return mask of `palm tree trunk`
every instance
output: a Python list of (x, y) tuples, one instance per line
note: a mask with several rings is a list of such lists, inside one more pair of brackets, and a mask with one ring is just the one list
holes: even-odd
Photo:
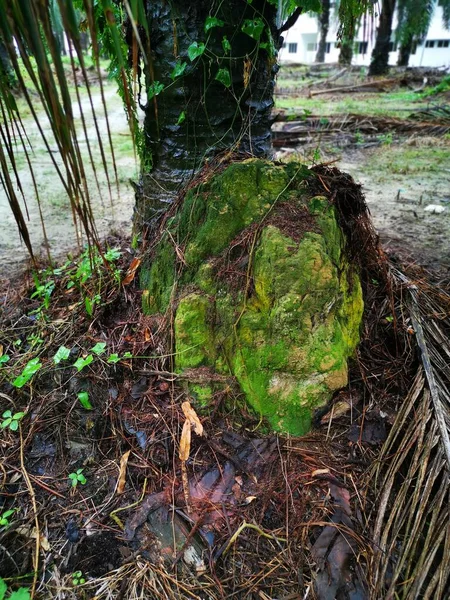
[[(229, 0), (215, 4), (208, 0), (198, 0), (192, 3), (181, 0), (149, 0), (146, 5), (150, 36), (146, 41), (147, 53), (153, 58), (146, 71), (146, 88), (158, 91), (158, 84), (162, 84), (164, 89), (148, 101), (145, 107), (144, 135), (144, 156), (151, 159), (151, 168), (144, 172), (137, 199), (136, 216), (138, 224), (147, 222), (170, 202), (204, 162), (220, 152), (231, 149), (243, 155), (266, 156), (271, 155), (271, 114), (276, 67), (275, 52), (270, 50), (271, 44), (278, 48), (279, 36), (275, 26), (276, 7), (264, 0)], [(192, 61), (188, 58), (188, 48), (195, 42), (206, 46), (204, 53)], [(205, 32), (205, 22), (210, 15), (220, 20), (218, 25)], [(262, 22), (265, 26), (257, 41), (258, 33), (251, 26)], [(178, 77), (174, 77), (174, 69), (185, 63), (184, 72)], [(247, 28), (254, 37), (241, 30)]]
[(12, 87), (16, 83), (16, 79), (14, 71), (9, 57), (8, 52), (2, 40), (0, 38), (0, 67), (2, 74), (5, 78), (2, 77), (2, 81), (5, 82), (8, 87)]
[(346, 36), (341, 40), (340, 45), (340, 52), (338, 61), (339, 65), (346, 66), (350, 66), (352, 62), (354, 45), (354, 40), (356, 35), (357, 21), (353, 18), (349, 23), (347, 30)]
[(376, 43), (372, 55), (371, 64), (369, 70), (369, 75), (372, 76), (385, 74), (388, 70), (389, 66), (389, 53), (392, 30), (392, 24), (395, 8), (396, 0), (382, 0), (382, 7), (379, 24), (377, 31)]
[(408, 66), (413, 44), (413, 36), (409, 35), (407, 39), (400, 45), (398, 60), (397, 65), (399, 66), (406, 67)]
[(326, 46), (326, 41), (328, 33), (329, 28), (330, 8), (330, 0), (322, 0), (322, 12), (319, 16), (320, 34), (320, 38), (316, 55), (315, 62), (320, 63), (325, 62)]

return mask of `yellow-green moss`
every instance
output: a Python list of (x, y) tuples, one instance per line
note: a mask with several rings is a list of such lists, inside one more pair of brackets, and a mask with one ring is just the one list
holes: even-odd
[[(273, 429), (299, 435), (309, 430), (314, 409), (328, 402), (332, 393), (347, 383), (347, 362), (358, 342), (363, 305), (360, 281), (344, 257), (344, 238), (337, 222), (334, 207), (323, 197), (307, 198), (302, 184), (306, 172), (298, 165), (280, 166), (254, 159), (232, 165), (209, 181), (190, 191), (170, 226), (172, 238), (183, 248), (187, 265), (178, 280), (177, 294), (173, 293), (175, 254), (167, 240), (161, 244), (149, 272), (147, 287), (150, 306), (164, 311), (171, 297), (177, 295), (179, 300), (175, 315), (175, 367), (179, 371), (204, 365), (235, 376), (248, 402), (258, 414), (268, 420)], [(250, 225), (277, 211), (277, 202), (300, 202), (314, 219), (313, 231), (304, 231), (304, 224), (299, 224), (303, 236), (295, 240), (267, 220), (262, 222), (256, 243), (248, 246), (251, 283), (245, 298), (246, 282), (240, 290), (231, 290), (228, 281), (215, 278), (214, 262), (234, 239)], [(207, 403), (211, 389), (194, 389), (200, 405)]]

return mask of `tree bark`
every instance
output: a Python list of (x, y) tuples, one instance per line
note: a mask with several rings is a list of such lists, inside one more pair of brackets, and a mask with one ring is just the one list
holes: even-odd
[(338, 61), (339, 65), (346, 66), (351, 66), (353, 55), (354, 44), (354, 40), (356, 35), (356, 25), (357, 27), (356, 19), (352, 19), (348, 27), (346, 37), (341, 40), (340, 45), (340, 52)]
[(391, 40), (392, 28), (392, 24), (395, 8), (396, 0), (382, 0), (382, 7), (380, 17), (379, 25), (377, 29), (377, 34), (375, 47), (372, 54), (371, 64), (369, 70), (369, 76), (383, 75), (387, 73), (389, 68), (389, 49)]
[(0, 68), (5, 78), (4, 80), (2, 76), (2, 79), (9, 87), (13, 87), (16, 81), (15, 73), (9, 57), (8, 52), (2, 40), (0, 38)]
[[(143, 174), (137, 197), (136, 212), (137, 223), (145, 223), (161, 212), (206, 160), (225, 150), (262, 157), (271, 155), (271, 111), (273, 104), (274, 81), (277, 70), (275, 51), (270, 52), (270, 44), (278, 50), (279, 36), (275, 26), (276, 7), (264, 0), (230, 0), (223, 2), (174, 0), (169, 3), (164, 0), (147, 1), (147, 14), (150, 36), (145, 41), (151, 60), (145, 73), (147, 90), (161, 83), (165, 88), (145, 104), (144, 137), (143, 157), (151, 157), (151, 164), (144, 165)], [(258, 41), (241, 30), (244, 25), (259, 19), (265, 24)], [(193, 42), (204, 43), (206, 48), (203, 54), (192, 61), (188, 58), (188, 48)], [(224, 22), (205, 32), (205, 22), (210, 15)], [(185, 70), (180, 77), (171, 78), (175, 67), (186, 62)], [(226, 72), (231, 76), (229, 87), (215, 78)], [(231, 46), (231, 51), (224, 47), (224, 36)]]
[(408, 66), (413, 44), (413, 35), (409, 35), (407, 40), (404, 41), (400, 46), (398, 59), (397, 66), (407, 67)]
[(330, 9), (330, 0), (322, 0), (322, 12), (319, 16), (320, 34), (320, 38), (316, 55), (315, 62), (320, 63), (325, 62), (326, 46), (326, 41), (329, 29)]

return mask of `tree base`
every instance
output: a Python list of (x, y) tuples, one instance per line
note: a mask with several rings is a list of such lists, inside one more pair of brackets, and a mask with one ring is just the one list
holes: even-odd
[[(221, 378), (234, 377), (248, 404), (277, 431), (300, 435), (309, 431), (314, 411), (328, 402), (335, 391), (347, 385), (347, 361), (356, 348), (363, 309), (362, 291), (356, 268), (348, 261), (345, 237), (338, 224), (336, 209), (328, 199), (311, 193), (308, 182), (314, 177), (305, 166), (297, 163), (277, 165), (257, 158), (235, 163), (188, 191), (182, 203), (166, 217), (152, 258), (143, 273), (144, 309), (151, 314), (168, 312), (171, 316), (174, 334), (174, 367), (177, 372), (193, 374), (206, 368)], [(218, 381), (201, 384), (197, 382), (190, 387), (199, 408), (208, 409)]]

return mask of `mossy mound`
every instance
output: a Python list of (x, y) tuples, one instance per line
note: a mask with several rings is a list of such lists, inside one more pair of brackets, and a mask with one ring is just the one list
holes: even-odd
[[(258, 159), (251, 159), (228, 166), (224, 171), (189, 191), (177, 213), (169, 219), (150, 264), (143, 271), (144, 307), (148, 313), (166, 312), (170, 305), (174, 316), (175, 348), (175, 367), (177, 371), (207, 367), (220, 374), (234, 376), (254, 410), (267, 419), (274, 430), (300, 435), (309, 430), (314, 410), (328, 402), (333, 392), (347, 384), (347, 361), (357, 345), (363, 309), (362, 291), (358, 276), (346, 258), (343, 235), (337, 223), (335, 209), (326, 198), (309, 195), (306, 182), (312, 175), (305, 167), (296, 163), (281, 166)], [(207, 386), (197, 386), (198, 401), (206, 405), (211, 391)]]

